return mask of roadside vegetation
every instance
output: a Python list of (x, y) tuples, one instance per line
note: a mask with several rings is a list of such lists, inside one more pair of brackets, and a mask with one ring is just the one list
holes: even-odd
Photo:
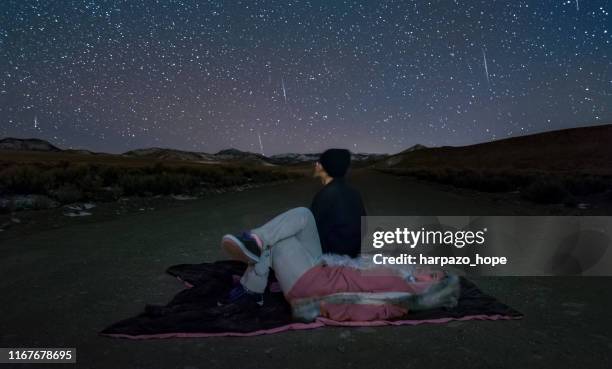
[(3, 201), (0, 208), (10, 208), (21, 207), (15, 201), (19, 202), (19, 195), (28, 195), (28, 208), (45, 208), (82, 201), (114, 201), (126, 196), (187, 195), (197, 195), (253, 186), (266, 183), (289, 180), (300, 175), (275, 168), (259, 167), (247, 167), (236, 164), (219, 165), (168, 163), (151, 163), (135, 165), (130, 161), (127, 166), (114, 163), (100, 163), (72, 162), (63, 160), (56, 162), (14, 162), (0, 161), (0, 197)]
[(502, 139), (466, 146), (447, 146), (428, 148), (422, 146), (399, 153), (375, 164), (374, 168), (384, 172), (415, 177), (419, 179), (485, 192), (518, 192), (522, 198), (536, 203), (584, 206), (595, 201), (612, 201), (612, 124), (599, 125), (551, 131)]
[(402, 176), (409, 176), (423, 180), (450, 185), (460, 188), (464, 188), (493, 193), (510, 192), (519, 192), (521, 197), (532, 202), (544, 204), (564, 203), (568, 205), (575, 205), (581, 197), (607, 193), (606, 197), (612, 201), (612, 176), (585, 174), (554, 173), (541, 171), (503, 171), (464, 169), (437, 168), (425, 169), (385, 168), (378, 168), (380, 171)]

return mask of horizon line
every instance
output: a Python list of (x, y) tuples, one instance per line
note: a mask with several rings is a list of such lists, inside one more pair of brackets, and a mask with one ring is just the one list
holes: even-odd
[[(0, 138), (0, 140), (10, 139), (29, 140), (42, 140), (63, 151), (68, 150), (77, 150), (88, 151), (97, 154), (123, 155), (131, 151), (152, 149), (169, 150), (211, 155), (216, 155), (222, 151), (231, 150), (236, 150), (242, 152), (269, 158), (273, 156), (294, 154), (309, 155), (319, 154), (325, 151), (313, 152), (285, 152), (269, 155), (265, 155), (255, 152), (232, 147), (225, 148), (213, 153), (211, 152), (182, 149), (169, 147), (153, 146), (141, 147), (127, 150), (122, 152), (94, 151), (84, 148), (76, 148), (72, 147), (64, 148), (60, 145), (53, 143), (51, 139), (35, 137), (28, 137), (6, 136)], [(577, 129), (581, 129), (611, 125), (612, 123), (601, 123), (592, 125), (571, 127), (558, 129), (546, 130), (519, 135), (500, 138), (494, 138), (488, 141), (480, 141), (464, 145), (446, 145), (428, 146), (421, 143), (416, 143), (409, 146), (394, 153), (386, 152), (359, 152), (346, 148), (353, 154), (384, 155), (396, 155), (406, 150), (420, 145), (429, 148), (456, 147), (465, 147), (503, 140), (529, 136), (533, 135)]]

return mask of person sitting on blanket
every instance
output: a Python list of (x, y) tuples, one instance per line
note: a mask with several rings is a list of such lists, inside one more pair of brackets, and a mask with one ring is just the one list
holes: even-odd
[[(315, 196), (310, 207), (315, 220), (318, 237), (316, 243), (320, 245), (322, 253), (347, 255), (351, 257), (356, 257), (360, 254), (361, 242), (361, 217), (367, 215), (360, 193), (346, 183), (345, 176), (351, 163), (351, 155), (349, 151), (344, 149), (330, 149), (323, 152), (314, 167), (313, 177), (319, 179), (324, 186)], [(267, 282), (269, 262), (269, 253), (264, 252), (263, 261), (249, 267), (239, 286), (231, 292), (226, 302), (232, 302), (239, 301), (244, 298), (254, 298), (262, 305), (262, 293)], [(264, 249), (262, 240), (257, 232), (251, 231), (235, 235), (227, 235), (223, 237), (222, 245), (227, 252), (239, 259), (244, 252), (250, 256), (244, 262), (254, 264), (253, 260), (260, 258)], [(278, 227), (286, 226), (290, 229), (297, 220), (290, 217), (278, 218), (274, 224)]]
[(222, 240), (222, 246), (234, 259), (241, 260), (249, 264), (238, 285), (230, 291), (228, 298), (220, 303), (256, 303), (263, 306), (263, 293), (266, 287), (270, 267), (274, 270), (282, 291), (292, 307), (294, 318), (308, 322), (320, 316), (336, 320), (378, 320), (399, 317), (411, 310), (453, 305), (458, 299), (458, 278), (436, 271), (382, 267), (367, 264), (366, 259), (350, 259), (359, 254), (361, 237), (360, 220), (365, 211), (359, 194), (346, 185), (343, 178), (350, 163), (350, 153), (346, 150), (332, 149), (323, 153), (315, 170), (316, 176), (322, 179), (325, 186), (315, 197), (311, 209), (300, 207), (286, 211), (259, 227), (238, 235), (225, 235)]
[(366, 216), (366, 211), (360, 193), (346, 183), (345, 176), (350, 166), (351, 160), (351, 155), (349, 151), (344, 149), (329, 149), (323, 153), (315, 164), (313, 176), (319, 179), (324, 186), (315, 196), (310, 207), (315, 220), (323, 253), (347, 255), (354, 258), (360, 254), (361, 244), (361, 217)]

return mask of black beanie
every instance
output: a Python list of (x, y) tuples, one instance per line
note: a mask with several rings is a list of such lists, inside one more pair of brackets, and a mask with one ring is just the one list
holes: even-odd
[(324, 152), (320, 155), (319, 161), (328, 175), (334, 178), (339, 177), (344, 177), (347, 171), (351, 161), (351, 155), (349, 151), (345, 149), (329, 149)]

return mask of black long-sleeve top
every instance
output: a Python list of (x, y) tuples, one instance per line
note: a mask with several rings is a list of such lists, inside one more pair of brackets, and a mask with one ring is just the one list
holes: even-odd
[(335, 178), (321, 189), (315, 196), (311, 205), (311, 210), (315, 219), (321, 243), (323, 253), (328, 253), (343, 254), (355, 257), (360, 254), (361, 242), (361, 216), (365, 216), (366, 213), (360, 193), (356, 190), (349, 186), (343, 178)]

